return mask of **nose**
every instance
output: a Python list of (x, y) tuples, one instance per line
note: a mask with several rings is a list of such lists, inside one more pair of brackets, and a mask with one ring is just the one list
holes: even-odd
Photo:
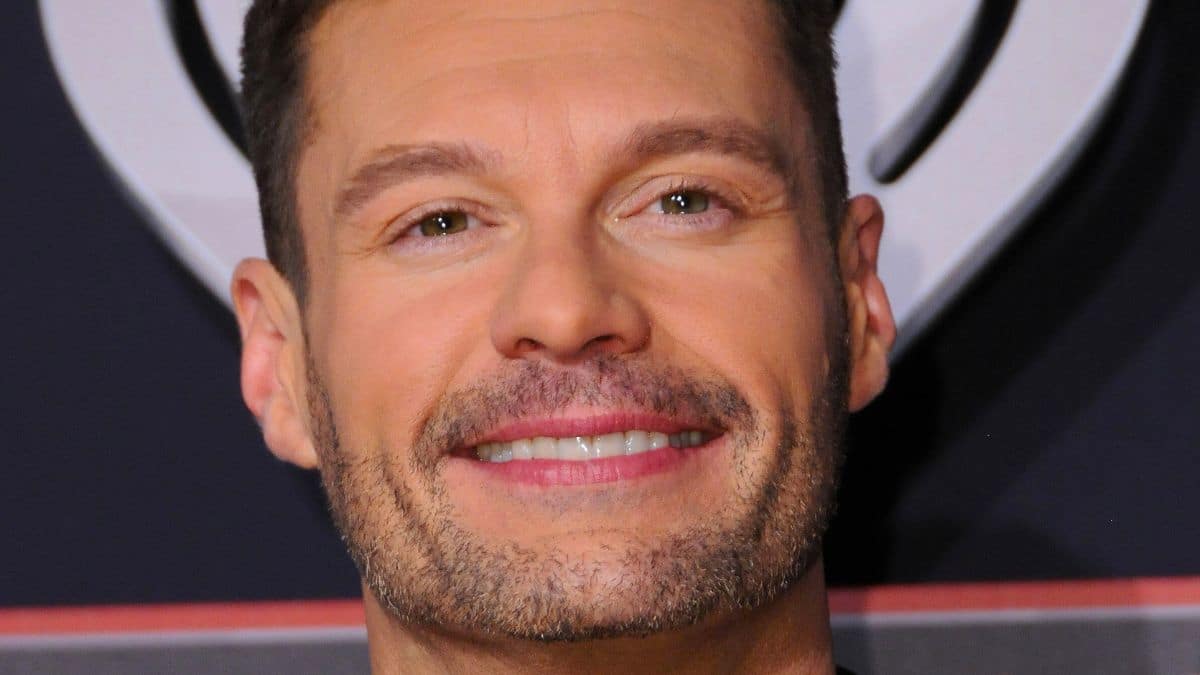
[(491, 335), (495, 349), (508, 358), (545, 359), (563, 363), (574, 363), (603, 354), (620, 354), (643, 349), (650, 337), (650, 323), (631, 286), (631, 280), (622, 275), (618, 252), (605, 250), (595, 238), (580, 232), (553, 232), (549, 234), (531, 232), (527, 237), (492, 316)]

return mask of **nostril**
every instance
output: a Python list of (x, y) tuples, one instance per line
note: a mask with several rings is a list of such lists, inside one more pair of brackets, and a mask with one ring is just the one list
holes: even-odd
[(515, 351), (519, 354), (524, 354), (538, 351), (544, 348), (544, 345), (534, 339), (526, 337), (521, 337), (517, 342), (515, 346)]
[(621, 342), (621, 338), (616, 334), (607, 334), (605, 335), (597, 336), (589, 340), (583, 347), (583, 351), (588, 351), (596, 349), (602, 349)]

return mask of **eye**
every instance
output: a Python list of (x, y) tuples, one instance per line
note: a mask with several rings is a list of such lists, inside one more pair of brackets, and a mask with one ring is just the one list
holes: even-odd
[(733, 223), (742, 212), (738, 192), (706, 178), (685, 176), (654, 178), (640, 186), (617, 211), (629, 214), (618, 217), (640, 225), (638, 229), (647, 232), (675, 233), (680, 234), (717, 231)]
[(495, 221), (486, 208), (474, 203), (465, 203), (461, 200), (447, 200), (426, 205), (398, 217), (387, 225), (387, 244), (393, 249), (411, 254), (428, 253), (448, 253), (452, 251), (461, 251), (481, 243), (481, 236), (486, 235)]
[(445, 211), (428, 215), (417, 222), (413, 229), (423, 237), (437, 237), (455, 234), (466, 231), (469, 227), (471, 218), (466, 213), (459, 211)]
[(709, 211), (710, 197), (705, 191), (692, 189), (677, 190), (661, 197), (658, 206), (663, 214), (674, 215), (692, 215)]

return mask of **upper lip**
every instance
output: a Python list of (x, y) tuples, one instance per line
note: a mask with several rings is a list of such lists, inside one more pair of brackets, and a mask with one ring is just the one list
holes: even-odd
[(697, 430), (719, 435), (722, 430), (698, 421), (651, 412), (637, 411), (612, 411), (574, 416), (553, 416), (520, 418), (502, 423), (478, 436), (468, 440), (466, 447), (470, 448), (484, 443), (507, 442), (515, 440), (539, 437), (554, 437), (593, 436), (633, 430), (671, 434), (687, 430)]

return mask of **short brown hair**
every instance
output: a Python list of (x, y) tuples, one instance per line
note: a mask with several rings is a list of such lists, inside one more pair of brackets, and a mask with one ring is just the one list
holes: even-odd
[[(302, 306), (308, 285), (303, 239), (298, 218), (295, 183), (298, 158), (312, 121), (305, 94), (308, 34), (335, 0), (255, 0), (245, 18), (242, 52), (242, 100), (247, 149), (257, 184), (267, 257), (291, 284)], [(793, 66), (792, 75), (811, 119), (824, 213), (832, 237), (837, 235), (847, 195), (847, 180), (834, 80), (835, 58), (832, 42), (832, 30), (840, 3), (828, 0), (771, 0), (782, 26), (782, 44)]]

